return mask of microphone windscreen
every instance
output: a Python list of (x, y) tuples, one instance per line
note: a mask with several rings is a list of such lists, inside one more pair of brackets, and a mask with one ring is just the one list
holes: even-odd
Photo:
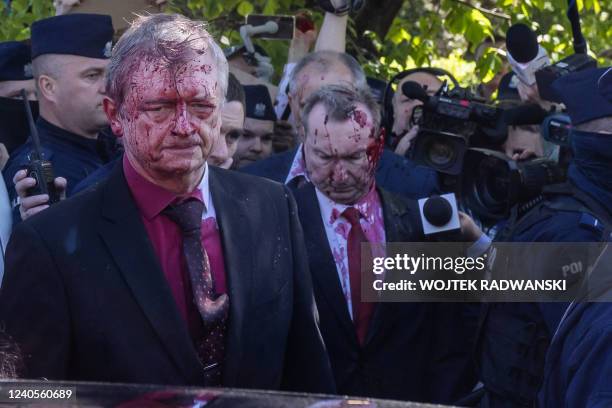
[(428, 199), (423, 206), (423, 214), (426, 220), (432, 225), (437, 227), (441, 227), (447, 224), (451, 220), (453, 213), (453, 209), (450, 203), (445, 198), (437, 196), (435, 196)]
[(412, 81), (407, 81), (402, 84), (402, 92), (406, 97), (424, 102), (424, 103), (429, 100), (429, 96), (423, 87), (419, 83)]
[(511, 26), (506, 33), (506, 44), (507, 50), (515, 61), (522, 63), (527, 63), (535, 59), (538, 54), (539, 46), (536, 34), (527, 25), (518, 23)]

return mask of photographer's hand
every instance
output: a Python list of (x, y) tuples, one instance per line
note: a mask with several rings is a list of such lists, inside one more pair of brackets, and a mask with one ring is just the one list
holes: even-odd
[(459, 216), (461, 232), (462, 239), (466, 242), (475, 242), (483, 235), (483, 231), (477, 226), (473, 219), (463, 212), (459, 211)]
[(417, 136), (419, 128), (418, 126), (413, 126), (410, 130), (403, 135), (399, 141), (395, 149), (395, 153), (401, 156), (405, 156), (411, 145), (412, 140)]

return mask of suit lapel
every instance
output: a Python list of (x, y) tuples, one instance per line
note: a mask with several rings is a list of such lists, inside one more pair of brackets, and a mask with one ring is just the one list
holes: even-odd
[(338, 276), (336, 267), (327, 238), (314, 186), (309, 183), (294, 191), (299, 210), (300, 220), (303, 228), (309, 260), (311, 274), (314, 282), (330, 306), (343, 328), (353, 340), (357, 342), (354, 326), (349, 314), (348, 309)]
[(284, 184), (286, 179), (289, 175), (290, 170), (296, 155), (298, 151), (301, 147), (301, 144), (299, 144), (298, 147), (286, 153), (284, 157), (283, 156), (282, 167), (283, 180), (280, 182)]
[(179, 313), (165, 277), (157, 260), (155, 254), (124, 176), (121, 161), (114, 169), (108, 181), (104, 186), (102, 205), (102, 216), (99, 223), (99, 232), (137, 302), (170, 356), (188, 384), (202, 384), (203, 380), (202, 369), (186, 326)]
[(224, 386), (231, 386), (236, 384), (241, 362), (245, 317), (247, 311), (252, 303), (252, 288), (254, 264), (253, 259), (255, 244), (253, 240), (254, 233), (249, 222), (247, 215), (249, 211), (247, 197), (243, 197), (241, 192), (234, 183), (223, 183), (224, 175), (222, 170), (209, 166), (210, 173), (209, 180), (212, 198), (215, 208), (221, 236), (230, 302), (230, 313), (224, 372)]

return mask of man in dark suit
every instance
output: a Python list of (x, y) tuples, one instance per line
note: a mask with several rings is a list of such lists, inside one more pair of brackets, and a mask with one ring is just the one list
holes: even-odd
[[(329, 51), (319, 51), (307, 55), (295, 67), (291, 76), (289, 93), (288, 95), (297, 135), (303, 141), (303, 136), (300, 110), (309, 96), (325, 85), (349, 85), (357, 89), (369, 89), (364, 72), (358, 62), (348, 54)], [(378, 184), (388, 190), (410, 198), (421, 198), (429, 196), (439, 191), (438, 181), (436, 172), (429, 168), (417, 165), (411, 161), (388, 150), (384, 150), (376, 168), (376, 180)], [(240, 169), (241, 171), (287, 184), (301, 184), (306, 177), (303, 167), (303, 145), (299, 144), (297, 148), (285, 153), (280, 153)]]
[(294, 202), (286, 188), (276, 183), (207, 166), (205, 161), (220, 130), (219, 110), (227, 84), (227, 63), (220, 48), (198, 22), (176, 15), (160, 14), (139, 18), (117, 43), (110, 63), (104, 107), (114, 132), (124, 139), (125, 155), (106, 182), (33, 217), (15, 229), (7, 254), (7, 270), (0, 294), (0, 321), (22, 350), (27, 378), (216, 386), (333, 392), (334, 386), (324, 345), (321, 339), (301, 231)]
[[(325, 86), (310, 97), (303, 111), (305, 137), (304, 148), (306, 169), (310, 182), (294, 191), (305, 238), (317, 305), (320, 313), (322, 335), (327, 347), (339, 394), (448, 403), (469, 392), (475, 381), (470, 359), (470, 327), (463, 314), (467, 310), (458, 304), (412, 303), (367, 303), (361, 301), (360, 246), (362, 242), (378, 243), (423, 241), (423, 234), (414, 203), (377, 187), (373, 175), (382, 147), (378, 115), (373, 98), (366, 92), (340, 86)], [(478, 230), (468, 228), (467, 218), (461, 223), (465, 240), (472, 241), (479, 237)]]

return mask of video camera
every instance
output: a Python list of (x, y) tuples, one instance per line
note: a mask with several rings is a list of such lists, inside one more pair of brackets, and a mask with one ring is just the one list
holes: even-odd
[(545, 186), (565, 182), (568, 163), (565, 156), (559, 152), (560, 148), (568, 148), (570, 140), (571, 123), (567, 115), (557, 113), (545, 116), (540, 126), (540, 133), (549, 146), (558, 146), (555, 154), (545, 153), (544, 157), (525, 161), (517, 161), (513, 160), (500, 151), (489, 149), (473, 147), (467, 150), (461, 181), (460, 191), (465, 205), (484, 222), (501, 220), (507, 217), (514, 206), (518, 204), (527, 204), (531, 201), (536, 200)]
[(556, 145), (567, 145), (570, 125), (566, 117), (560, 114), (550, 115), (537, 104), (506, 107), (487, 104), (462, 87), (450, 90), (444, 85), (436, 95), (429, 97), (419, 84), (407, 80), (402, 86), (402, 91), (406, 97), (419, 100), (424, 104), (415, 107), (411, 121), (413, 125), (419, 125), (419, 131), (407, 156), (417, 163), (433, 168), (443, 176), (443, 185), (449, 186), (461, 196), (464, 203), (483, 220), (498, 220), (506, 217), (513, 206), (536, 197), (544, 186), (564, 181), (566, 170), (556, 159), (546, 158), (522, 162), (516, 162), (499, 151), (507, 137), (509, 126), (540, 125), (545, 139)]
[(415, 162), (429, 166), (442, 173), (454, 175), (461, 173), (465, 154), (471, 143), (477, 141), (483, 143), (502, 144), (506, 137), (506, 126), (504, 120), (504, 112), (500, 108), (484, 103), (473, 95), (465, 88), (456, 87), (451, 90), (445, 85), (431, 98), (417, 82), (407, 81), (402, 85), (402, 92), (406, 97), (421, 101), (423, 105), (415, 107), (411, 121), (413, 125), (419, 125), (419, 131), (415, 139), (414, 146), (409, 152), (410, 156)]

